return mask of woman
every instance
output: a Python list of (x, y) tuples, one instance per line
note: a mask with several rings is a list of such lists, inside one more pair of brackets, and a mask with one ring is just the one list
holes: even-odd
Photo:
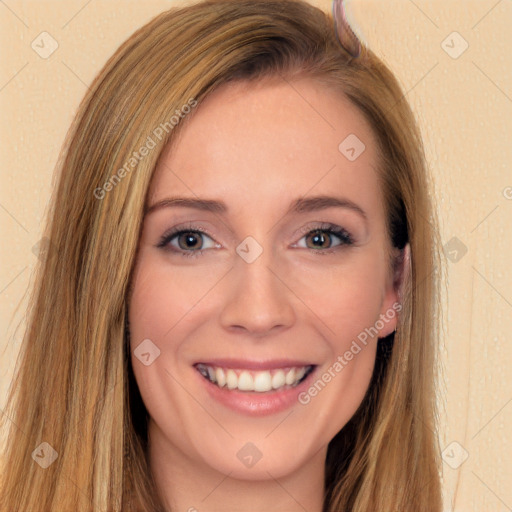
[(214, 0), (164, 12), (130, 37), (106, 64), (83, 101), (65, 144), (60, 177), (47, 230), (47, 253), (39, 275), (17, 373), (6, 413), (12, 420), (2, 476), (1, 510), (268, 511), (440, 511), (439, 453), (435, 431), (436, 291), (437, 240), (421, 139), (412, 114), (393, 75), (369, 49), (361, 46), (344, 20), (341, 4), (335, 3), (336, 19), (303, 2)]

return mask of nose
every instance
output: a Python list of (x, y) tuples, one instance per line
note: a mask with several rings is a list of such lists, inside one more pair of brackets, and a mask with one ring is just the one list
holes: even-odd
[(230, 273), (226, 298), (221, 314), (220, 320), (223, 327), (231, 331), (243, 330), (255, 336), (260, 337), (289, 328), (295, 322), (295, 314), (292, 302), (293, 294), (287, 286), (286, 279), (272, 268), (270, 258), (266, 256), (265, 252), (254, 262), (248, 263), (241, 258), (237, 258), (234, 267)]

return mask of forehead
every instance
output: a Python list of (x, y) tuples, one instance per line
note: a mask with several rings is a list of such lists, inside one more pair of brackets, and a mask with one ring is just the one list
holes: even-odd
[(290, 81), (277, 78), (256, 82), (234, 82), (222, 86), (206, 98), (195, 110), (171, 145), (162, 153), (152, 181), (150, 196), (155, 202), (169, 195), (188, 195), (223, 199), (235, 209), (253, 207), (261, 210), (262, 201), (274, 204), (311, 193), (319, 194), (339, 192), (378, 210), (381, 200), (377, 174), (376, 146), (371, 127), (358, 109), (339, 92), (313, 79), (305, 79)]

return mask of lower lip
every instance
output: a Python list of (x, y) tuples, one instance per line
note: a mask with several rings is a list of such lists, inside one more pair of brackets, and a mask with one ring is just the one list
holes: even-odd
[(316, 373), (316, 368), (298, 385), (290, 389), (265, 392), (244, 392), (237, 390), (230, 390), (226, 387), (221, 388), (204, 377), (194, 368), (195, 372), (212, 398), (223, 405), (239, 413), (255, 416), (261, 416), (275, 414), (283, 411), (298, 403), (298, 395), (309, 387), (312, 376)]

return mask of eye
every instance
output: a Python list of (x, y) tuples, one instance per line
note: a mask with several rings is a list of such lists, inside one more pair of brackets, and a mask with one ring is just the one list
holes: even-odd
[[(157, 246), (158, 247), (185, 257), (195, 257), (201, 255), (206, 249), (221, 248), (206, 231), (201, 228), (190, 225), (181, 228), (177, 227), (173, 228), (162, 236)], [(330, 253), (340, 248), (354, 244), (354, 240), (348, 231), (341, 227), (330, 223), (325, 223), (314, 227), (308, 226), (299, 231), (305, 235), (295, 244), (291, 247), (299, 247), (309, 249), (320, 254)]]
[(167, 249), (173, 252), (180, 253), (184, 256), (196, 256), (202, 253), (204, 250), (219, 247), (214, 241), (204, 230), (197, 228), (190, 228), (178, 229), (174, 228), (170, 231), (163, 235), (157, 247)]
[[(353, 245), (354, 241), (350, 233), (343, 228), (333, 224), (327, 223), (314, 228), (308, 227), (301, 230), (305, 235), (296, 245), (296, 246), (305, 248), (320, 252), (332, 252), (333, 248), (341, 246), (346, 246)], [(334, 243), (333, 240), (338, 240), (338, 243)], [(304, 243), (300, 242), (305, 239)]]

